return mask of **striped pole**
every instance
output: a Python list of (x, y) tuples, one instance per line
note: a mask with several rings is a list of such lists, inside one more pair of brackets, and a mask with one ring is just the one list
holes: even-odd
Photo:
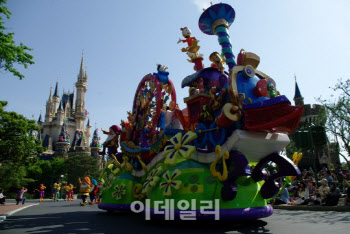
[(215, 28), (215, 35), (219, 36), (218, 37), (219, 44), (220, 44), (222, 48), (222, 52), (224, 55), (226, 59), (226, 62), (229, 67), (229, 71), (230, 70), (235, 66), (237, 65), (235, 61), (235, 57), (233, 53), (232, 46), (227, 28), (226, 29), (225, 25), (220, 25)]
[(235, 12), (233, 8), (229, 5), (224, 3), (220, 3), (211, 6), (203, 12), (199, 19), (199, 27), (202, 32), (209, 35), (217, 35), (219, 43), (222, 48), (222, 52), (226, 58), (226, 62), (229, 67), (229, 70), (232, 70), (233, 67), (236, 66), (235, 57), (232, 49), (232, 45), (230, 41), (230, 37), (228, 31), (228, 29), (234, 21), (235, 17)]

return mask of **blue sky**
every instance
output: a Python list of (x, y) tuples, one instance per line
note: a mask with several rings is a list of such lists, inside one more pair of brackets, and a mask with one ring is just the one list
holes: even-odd
[[(209, 1), (201, 0), (142, 0), (126, 1), (104, 0), (9, 0), (7, 6), (13, 14), (6, 26), (10, 31), (15, 32), (16, 43), (22, 42), (33, 49), (35, 64), (26, 69), (19, 69), (27, 77), (21, 81), (7, 73), (0, 71), (0, 100), (7, 100), (9, 104), (7, 110), (15, 111), (29, 118), (34, 115), (37, 120), (41, 109), (45, 115), (45, 104), (49, 94), (50, 85), (55, 85), (58, 73), (60, 95), (64, 91), (72, 91), (78, 72), (83, 48), (85, 64), (89, 76), (86, 107), (89, 112), (92, 125), (96, 122), (98, 128), (108, 129), (110, 125), (119, 124), (121, 119), (126, 119), (126, 111), (131, 110), (133, 98), (138, 84), (144, 75), (155, 72), (157, 62), (169, 66), (170, 77), (175, 85), (179, 105), (184, 108), (183, 98), (188, 94), (187, 89), (181, 89), (181, 80), (193, 72), (192, 65), (186, 61), (187, 56), (180, 51), (183, 45), (177, 44), (178, 39), (182, 37), (180, 28), (186, 26), (190, 28), (193, 36), (200, 40), (201, 52), (205, 56), (204, 65), (209, 66), (208, 56), (215, 51), (221, 51), (216, 36), (205, 35), (198, 29), (198, 20), (203, 8), (208, 6)], [(236, 12), (236, 18), (229, 31), (235, 54), (242, 48), (260, 55), (261, 61), (258, 69), (275, 79), (278, 90), (292, 101), (294, 94), (294, 74), (296, 74), (299, 86), (306, 103), (316, 103), (315, 97), (329, 97), (331, 91), (328, 87), (334, 85), (339, 78), (349, 78), (350, 45), (349, 41), (350, 29), (349, 0), (295, 0), (291, 1), (269, 0), (237, 0), (233, 1), (220, 1), (231, 4)]]

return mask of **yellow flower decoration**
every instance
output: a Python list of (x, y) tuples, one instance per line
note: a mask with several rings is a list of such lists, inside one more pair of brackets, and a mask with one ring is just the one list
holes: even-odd
[(120, 184), (122, 185), (117, 185), (114, 187), (115, 191), (112, 195), (114, 198), (115, 196), (117, 200), (121, 200), (123, 195), (125, 195), (126, 190), (125, 189), (126, 185), (125, 187), (125, 184)]
[(177, 133), (174, 137), (170, 139), (171, 145), (166, 146), (162, 155), (166, 158), (164, 162), (165, 164), (172, 165), (176, 164), (176, 158), (180, 155), (187, 159), (196, 150), (195, 146), (187, 145), (187, 143), (197, 138), (197, 134), (193, 132), (189, 131), (183, 136), (182, 137), (182, 133)]
[(162, 166), (159, 166), (159, 167), (151, 171), (149, 175), (146, 179), (143, 185), (141, 194), (148, 194), (151, 189), (151, 188), (155, 186), (159, 180), (159, 177), (156, 175), (159, 174), (162, 170)]
[(179, 189), (182, 183), (182, 181), (178, 180), (173, 180), (181, 174), (180, 170), (176, 169), (173, 173), (172, 176), (169, 170), (163, 175), (163, 177), (166, 181), (160, 183), (160, 189), (164, 188), (163, 196), (171, 196), (171, 187), (172, 187), (177, 190), (178, 189)]

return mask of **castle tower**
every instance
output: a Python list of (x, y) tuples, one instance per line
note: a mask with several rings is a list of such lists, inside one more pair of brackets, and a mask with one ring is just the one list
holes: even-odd
[(90, 121), (89, 118), (85, 129), (86, 143), (86, 147), (89, 147), (90, 145), (91, 128), (90, 124)]
[[(50, 87), (50, 92), (49, 97), (46, 104), (46, 111), (45, 118), (45, 122), (51, 122), (54, 112), (54, 108), (53, 104), (54, 105), (52, 97), (52, 87)], [(40, 116), (41, 118), (41, 113)]]
[(75, 97), (75, 87), (73, 87), (73, 100), (71, 108), (73, 110), (71, 111), (72, 115), (75, 115), (75, 105), (76, 107), (75, 99), (76, 95)]
[(84, 71), (84, 70), (83, 52), (81, 61), (80, 70), (77, 78), (76, 87), (77, 92), (76, 95), (75, 109), (76, 129), (79, 130), (83, 130), (84, 128), (84, 123), (86, 118), (85, 113), (85, 94), (87, 90), (87, 75)]
[(51, 115), (55, 116), (56, 110), (60, 107), (58, 106), (59, 104), (58, 86), (58, 82), (57, 80), (56, 85), (53, 97), (53, 114)]
[[(68, 100), (65, 107), (65, 116), (66, 118), (70, 117), (70, 108), (71, 110), (69, 99)], [(69, 92), (68, 95), (69, 97)]]
[(295, 103), (296, 106), (303, 106), (304, 104), (304, 98), (302, 96), (296, 80), (296, 76), (295, 79), (295, 94), (293, 99)]
[(59, 125), (62, 125), (64, 117), (65, 117), (64, 114), (63, 106), (62, 105), (62, 100), (59, 104), (59, 106), (57, 110), (57, 120), (59, 121)]

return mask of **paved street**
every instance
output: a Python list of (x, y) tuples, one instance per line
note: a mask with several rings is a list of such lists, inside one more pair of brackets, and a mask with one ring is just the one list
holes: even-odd
[(348, 233), (350, 226), (350, 212), (339, 212), (331, 211), (325, 212), (285, 210), (275, 210), (274, 215), (268, 218), (247, 222), (225, 223), (217, 222), (197, 223), (193, 222), (177, 223), (170, 221), (165, 222), (145, 221), (143, 215), (120, 213), (114, 213), (110, 214), (104, 211), (98, 209), (96, 205), (80, 207), (78, 201), (70, 202), (61, 201), (59, 202), (46, 201), (39, 205), (30, 207), (18, 212), (7, 218), (4, 222), (0, 224), (0, 231), (2, 234), (9, 233), (130, 233), (192, 233), (196, 232), (205, 233), (298, 233), (315, 233), (319, 234), (324, 233)]

